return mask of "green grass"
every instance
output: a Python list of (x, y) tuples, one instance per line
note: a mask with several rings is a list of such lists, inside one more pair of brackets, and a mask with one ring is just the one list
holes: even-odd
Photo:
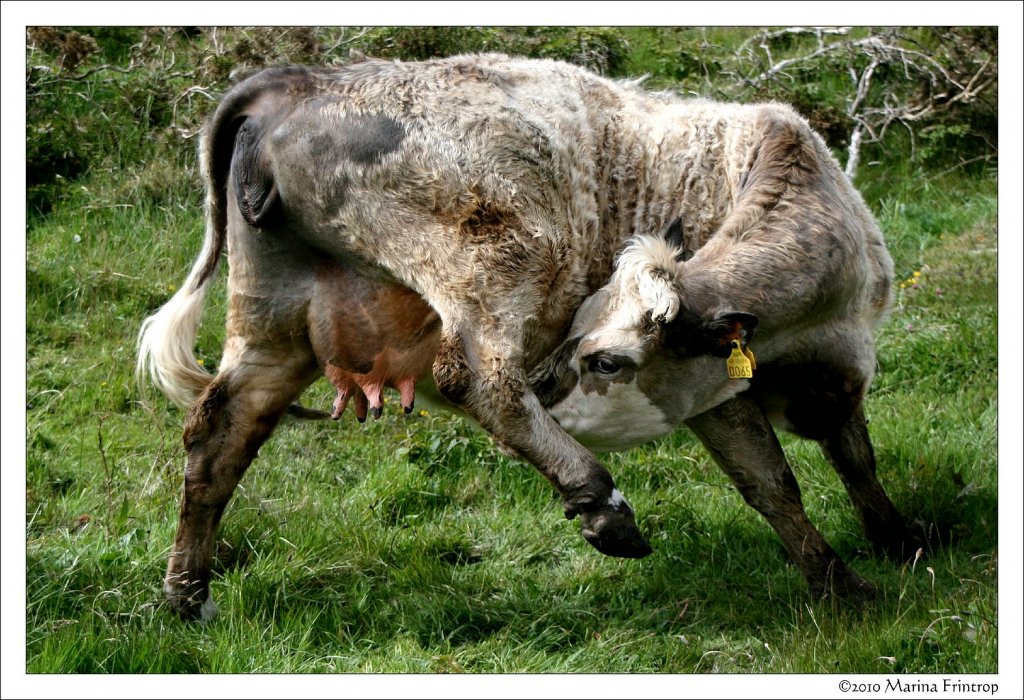
[[(70, 101), (69, 135), (95, 123), (96, 144), (80, 152), (85, 171), (48, 180), (30, 191), (26, 262), (25, 669), (30, 673), (460, 673), (713, 673), (972, 674), (998, 671), (998, 554), (996, 172), (925, 166), (900, 154), (898, 144), (864, 159), (857, 181), (886, 233), (900, 280), (918, 280), (900, 291), (897, 306), (879, 336), (879, 369), (867, 406), (882, 482), (905, 514), (932, 524), (943, 546), (925, 559), (902, 565), (871, 556), (844, 490), (814, 444), (783, 437), (811, 518), (848, 563), (881, 588), (878, 600), (858, 607), (813, 600), (771, 528), (743, 501), (692, 436), (683, 430), (648, 446), (604, 457), (655, 549), (644, 561), (603, 558), (580, 538), (578, 523), (564, 520), (557, 495), (533, 468), (504, 457), (478, 429), (445, 414), (404, 417), (390, 409), (381, 421), (360, 427), (349, 414), (339, 423), (285, 422), (265, 446), (234, 496), (221, 528), (212, 590), (222, 613), (211, 625), (182, 624), (163, 604), (160, 586), (176, 523), (182, 476), (181, 412), (133, 383), (138, 325), (180, 285), (203, 236), (202, 199), (190, 148), (165, 130), (140, 128), (171, 108), (168, 94), (133, 115), (117, 107), (164, 79), (139, 73), (124, 76), (125, 96), (104, 82), (115, 103), (104, 111)], [(651, 72), (653, 85), (701, 86), (700, 61), (678, 72), (679, 46), (730, 45), (737, 33), (728, 29), (651, 32), (632, 28), (626, 73)], [(195, 353), (215, 369), (223, 339), (223, 280), (210, 296)], [(302, 401), (326, 409), (334, 392), (321, 380)]]

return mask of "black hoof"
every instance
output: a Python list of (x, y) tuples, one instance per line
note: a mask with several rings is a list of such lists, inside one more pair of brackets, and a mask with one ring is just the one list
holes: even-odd
[(903, 523), (872, 539), (872, 544), (876, 554), (896, 562), (911, 562), (928, 553), (932, 546), (929, 530), (927, 526), (917, 521), (908, 525)]
[(633, 515), (628, 509), (617, 509), (611, 506), (604, 506), (596, 510), (580, 514), (582, 536), (600, 552), (608, 556), (627, 558), (644, 558), (652, 552), (650, 545), (641, 534), (635, 523)]

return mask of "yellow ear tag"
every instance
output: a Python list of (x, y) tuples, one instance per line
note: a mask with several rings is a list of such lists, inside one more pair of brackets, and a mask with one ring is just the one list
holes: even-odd
[(753, 355), (748, 349), (747, 354), (742, 350), (739, 340), (734, 340), (732, 352), (726, 363), (729, 378), (732, 379), (752, 378), (754, 364), (753, 359)]

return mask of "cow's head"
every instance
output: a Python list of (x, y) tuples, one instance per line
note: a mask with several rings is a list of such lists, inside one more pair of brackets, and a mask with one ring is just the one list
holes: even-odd
[(682, 422), (732, 397), (749, 386), (748, 380), (729, 378), (725, 363), (737, 341), (745, 347), (758, 323), (753, 314), (721, 308), (711, 291), (688, 284), (687, 263), (680, 260), (679, 251), (670, 237), (636, 237), (621, 254), (610, 282), (584, 302), (577, 313), (568, 337), (556, 351), (531, 373), (531, 385), (542, 403), (565, 430), (589, 448), (599, 451), (626, 449), (670, 432)]

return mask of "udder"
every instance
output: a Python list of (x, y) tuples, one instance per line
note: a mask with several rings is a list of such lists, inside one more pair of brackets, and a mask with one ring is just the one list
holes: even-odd
[(441, 323), (437, 314), (416, 292), (385, 280), (364, 276), (333, 262), (319, 268), (314, 294), (309, 307), (310, 339), (320, 366), (337, 391), (331, 417), (339, 420), (351, 400), (354, 404), (357, 419), (364, 422), (368, 413), (376, 419), (383, 413), (383, 389), (392, 388), (399, 392), (401, 405), (406, 414), (414, 407), (416, 381), (430, 370), (440, 342)]

